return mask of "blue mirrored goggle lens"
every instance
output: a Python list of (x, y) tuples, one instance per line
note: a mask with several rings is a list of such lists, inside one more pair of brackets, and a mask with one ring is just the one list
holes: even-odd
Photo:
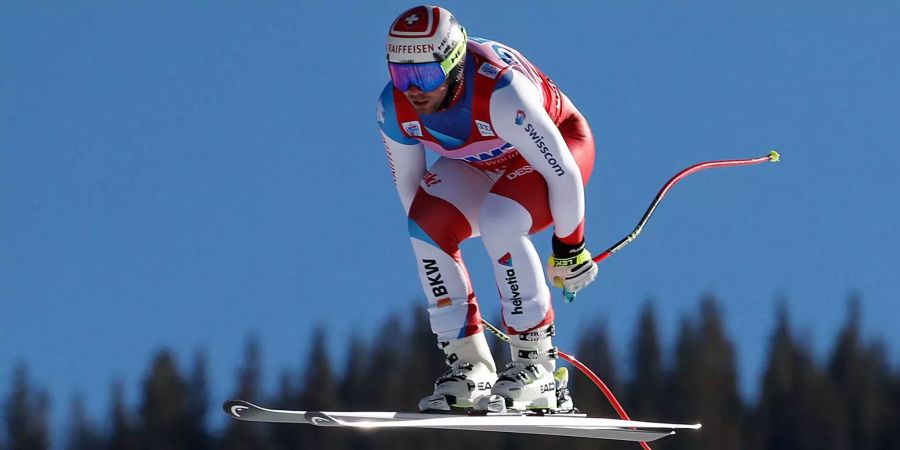
[(438, 62), (432, 63), (422, 63), (412, 64), (390, 63), (388, 64), (393, 85), (402, 92), (407, 91), (413, 84), (423, 91), (428, 92), (435, 90), (444, 82), (446, 76), (442, 68)]

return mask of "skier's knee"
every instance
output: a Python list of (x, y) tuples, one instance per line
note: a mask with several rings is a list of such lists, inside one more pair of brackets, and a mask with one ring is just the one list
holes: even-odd
[(472, 230), (466, 218), (460, 212), (458, 215), (446, 214), (438, 210), (430, 210), (426, 208), (411, 209), (408, 219), (408, 231), (410, 236), (427, 242), (432, 242), (450, 254), (458, 247), (459, 243), (471, 236)]
[(479, 230), (484, 240), (493, 241), (527, 235), (531, 225), (531, 217), (527, 210), (517, 202), (508, 198), (493, 194), (488, 194), (482, 204), (479, 213)]

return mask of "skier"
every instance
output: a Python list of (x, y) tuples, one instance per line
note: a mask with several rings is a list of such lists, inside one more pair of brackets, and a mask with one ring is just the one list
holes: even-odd
[[(448, 411), (452, 408), (502, 409), (559, 411), (573, 408), (565, 390), (565, 370), (555, 371), (556, 348), (552, 344), (554, 314), (549, 287), (543, 280), (543, 264), (528, 236), (553, 225), (552, 250), (545, 273), (554, 285), (573, 295), (596, 278), (597, 268), (584, 244), (584, 188), (594, 164), (594, 139), (585, 119), (553, 82), (516, 50), (494, 41), (470, 37), (447, 9), (424, 4), (401, 13), (392, 24), (387, 38), (387, 60), (391, 80), (382, 92), (377, 105), (377, 120), (398, 193), (407, 216), (420, 279), (427, 298), (430, 323), (451, 369), (437, 379), (433, 394), (422, 399), (418, 406), (421, 411)], [(503, 323), (510, 336), (512, 361), (499, 375), (485, 338), (477, 301), (458, 247), (462, 240), (480, 235), (492, 262), (501, 302)], [(424, 149), (432, 150), (440, 156), (428, 169)]]

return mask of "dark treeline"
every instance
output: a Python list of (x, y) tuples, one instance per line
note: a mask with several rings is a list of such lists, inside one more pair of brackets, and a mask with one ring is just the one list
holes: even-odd
[[(850, 299), (847, 318), (832, 348), (824, 358), (817, 358), (805, 333), (798, 334), (792, 327), (785, 304), (779, 306), (766, 363), (754, 400), (743, 399), (739, 393), (734, 346), (728, 337), (718, 302), (710, 296), (701, 301), (697, 312), (682, 319), (674, 344), (661, 345), (655, 312), (648, 302), (626, 347), (628, 366), (623, 371), (603, 323), (581, 331), (573, 353), (595, 370), (614, 391), (633, 418), (686, 423), (701, 422), (705, 426), (699, 432), (685, 432), (653, 443), (655, 449), (779, 450), (828, 449), (847, 450), (900, 449), (900, 440), (892, 436), (900, 427), (900, 374), (891, 368), (887, 350), (880, 341), (865, 338), (860, 328), (859, 300)], [(62, 447), (68, 450), (359, 449), (505, 449), (542, 448), (591, 449), (639, 449), (635, 443), (474, 432), (384, 430), (377, 433), (296, 425), (256, 424), (227, 420), (224, 427), (207, 427), (207, 422), (219, 423), (221, 399), (210, 398), (205, 356), (199, 352), (187, 367), (180, 367), (171, 351), (164, 350), (155, 354), (141, 386), (138, 405), (126, 404), (121, 383), (111, 387), (111, 403), (106, 418), (88, 418), (82, 397), (73, 399), (63, 433), (49, 423), (51, 400), (42, 388), (32, 385), (25, 365), (14, 368), (12, 383), (2, 401), (4, 427), (0, 433), (0, 450), (39, 450)], [(405, 313), (391, 315), (371, 339), (358, 335), (351, 338), (345, 361), (335, 361), (328, 357), (328, 335), (320, 329), (312, 332), (312, 347), (299, 372), (284, 370), (277, 386), (261, 386), (261, 346), (253, 337), (246, 341), (242, 366), (236, 376), (233, 396), (277, 408), (311, 410), (412, 410), (444, 367), (423, 309), (417, 306)], [(615, 417), (615, 413), (597, 389), (574, 368), (569, 371), (577, 407), (594, 416)], [(502, 345), (495, 345), (498, 363), (502, 363), (507, 353)], [(52, 442), (52, 436), (62, 436), (63, 442)]]

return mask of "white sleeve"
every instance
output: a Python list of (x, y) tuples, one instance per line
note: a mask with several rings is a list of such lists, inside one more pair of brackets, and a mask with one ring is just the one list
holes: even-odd
[[(533, 83), (522, 74), (509, 69), (498, 85), (500, 86), (492, 95), (490, 102), (490, 116), (497, 136), (516, 147), (519, 152), (532, 167), (544, 177), (548, 186), (551, 213), (555, 226), (555, 234), (560, 237), (565, 237), (574, 232), (582, 221), (584, 216), (584, 190), (580, 171), (559, 130), (543, 107), (543, 95)], [(517, 116), (521, 117), (524, 112), (524, 119), (517, 124)]]
[(413, 199), (426, 172), (426, 158), (423, 144), (418, 143), (412, 145), (400, 143), (392, 139), (383, 131), (379, 130), (384, 144), (384, 148), (390, 165), (395, 185), (405, 212), (408, 215)]

